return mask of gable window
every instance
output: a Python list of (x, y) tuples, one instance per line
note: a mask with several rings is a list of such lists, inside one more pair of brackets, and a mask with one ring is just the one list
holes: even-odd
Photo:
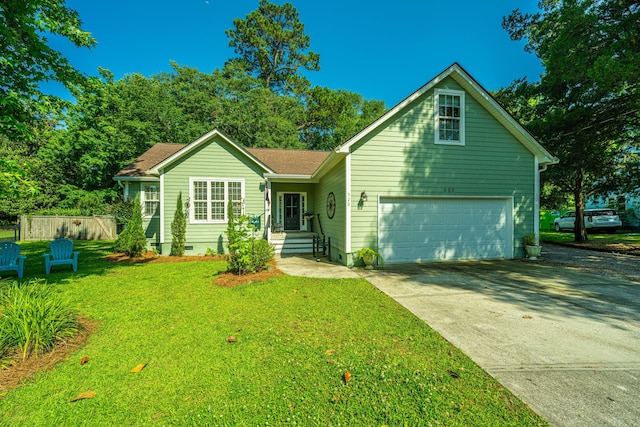
[(464, 91), (436, 89), (434, 93), (435, 129), (435, 144), (464, 145)]
[(228, 221), (228, 205), (231, 200), (235, 215), (241, 215), (244, 210), (244, 180), (238, 179), (192, 178), (190, 181), (190, 221), (193, 223), (223, 223)]
[(143, 184), (142, 188), (141, 197), (141, 201), (143, 213), (143, 217), (151, 217), (159, 215), (159, 207), (160, 203), (159, 190), (159, 184)]

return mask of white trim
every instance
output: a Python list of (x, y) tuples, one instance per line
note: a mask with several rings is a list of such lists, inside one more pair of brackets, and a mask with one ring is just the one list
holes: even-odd
[(125, 185), (123, 195), (124, 201), (128, 201), (130, 197), (130, 194), (129, 181), (124, 181)]
[[(273, 226), (273, 222), (272, 218), (271, 209), (272, 200), (273, 196), (271, 186), (271, 181), (265, 178), (265, 186), (264, 209), (264, 222), (267, 242), (271, 240), (271, 230)], [(268, 200), (266, 199), (268, 194)]]
[[(304, 217), (304, 212), (308, 207), (309, 202), (307, 192), (287, 191), (279, 191), (277, 194), (277, 199), (278, 203), (277, 210), (277, 216), (276, 223), (281, 223), (283, 231), (288, 231), (284, 229), (285, 225), (284, 220), (285, 215), (284, 208), (284, 194), (295, 194), (299, 195), (299, 203), (300, 214), (299, 231), (307, 231), (306, 229), (307, 223)], [(296, 230), (288, 230), (291, 231), (298, 231)]]
[[(228, 212), (229, 192), (228, 185), (230, 182), (241, 183), (241, 214), (244, 214), (245, 210), (245, 178), (222, 178), (200, 177), (189, 177), (189, 224), (224, 224), (228, 222)], [(220, 182), (224, 183), (224, 195), (223, 220), (215, 220), (211, 219), (211, 215), (210, 184), (212, 182)], [(193, 190), (194, 192), (194, 182), (201, 182), (203, 181), (207, 183), (207, 220), (195, 220), (195, 200)]]
[[(162, 204), (161, 202), (162, 196), (160, 183), (141, 183), (140, 188), (140, 201), (142, 212), (142, 218), (145, 219), (158, 218), (161, 214)], [(147, 194), (146, 187), (149, 186), (153, 186), (157, 187), (158, 200), (152, 200), (152, 202), (158, 202), (158, 213), (153, 215), (146, 215), (146, 208), (145, 204), (147, 201)]]
[(345, 217), (345, 253), (351, 253), (351, 216), (352, 218), (351, 204), (351, 153), (348, 153), (345, 160), (346, 164), (346, 197), (345, 204), (346, 208)]
[(534, 206), (533, 210), (534, 218), (534, 233), (536, 236), (536, 241), (539, 245), (540, 239), (539, 233), (540, 227), (540, 176), (539, 161), (538, 157), (535, 157), (534, 164)]
[(274, 173), (269, 167), (254, 156), (242, 147), (234, 142), (228, 137), (216, 129), (214, 129), (184, 147), (172, 155), (151, 168), (144, 173), (151, 175), (158, 175), (161, 169), (163, 169), (168, 165), (190, 153), (202, 144), (207, 142), (217, 136), (254, 162), (254, 163), (262, 168), (265, 172)]
[[(473, 97), (481, 100), (485, 108), (490, 107), (488, 111), (495, 117), (531, 152), (539, 158), (541, 166), (558, 163), (558, 159), (550, 154), (544, 147), (489, 95), (487, 91), (474, 81), (471, 77), (459, 64), (455, 63), (402, 101), (383, 115), (343, 144), (337, 147), (325, 162), (330, 165), (330, 160), (334, 153), (349, 153), (351, 147), (368, 136), (377, 128), (401, 112), (424, 94), (450, 76), (456, 80)], [(325, 165), (323, 163), (319, 170)], [(315, 176), (319, 173), (316, 170)]]
[(158, 176), (146, 176), (142, 177), (132, 176), (120, 176), (118, 177), (114, 177), (113, 180), (117, 182), (127, 181), (136, 182), (153, 181), (157, 181), (159, 180)]
[(165, 177), (163, 172), (160, 177), (160, 235), (160, 242), (162, 245), (165, 241), (165, 229), (164, 225), (165, 211), (164, 209), (166, 205), (164, 201), (165, 193)]
[[(434, 143), (438, 145), (450, 145), (465, 146), (465, 91), (443, 89), (435, 88), (433, 97), (434, 105)], [(459, 121), (459, 140), (441, 140), (439, 136), (440, 132), (439, 125), (440, 121), (439, 104), (439, 99), (440, 95), (448, 95), (455, 96), (460, 98), (460, 115), (458, 119)]]
[(383, 199), (410, 199), (423, 200), (427, 199), (446, 200), (504, 200), (508, 205), (509, 213), (505, 227), (507, 228), (507, 240), (505, 243), (508, 249), (510, 247), (511, 259), (515, 258), (514, 237), (515, 228), (514, 227), (514, 220), (515, 204), (513, 196), (444, 196), (422, 195), (378, 195), (378, 203), (377, 222), (378, 230), (376, 234), (377, 236), (377, 246), (380, 247), (380, 223), (382, 216), (381, 214)]

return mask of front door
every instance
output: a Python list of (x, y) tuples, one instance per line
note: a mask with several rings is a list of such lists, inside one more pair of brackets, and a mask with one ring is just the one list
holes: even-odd
[(300, 230), (300, 194), (284, 194), (284, 230)]

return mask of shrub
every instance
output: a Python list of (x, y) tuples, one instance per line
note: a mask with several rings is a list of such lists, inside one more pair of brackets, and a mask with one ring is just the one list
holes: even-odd
[(53, 287), (49, 286), (40, 279), (36, 279), (19, 284), (16, 280), (0, 288), (0, 344), (0, 349), (4, 349), (5, 355), (7, 351), (17, 348), (21, 351), (23, 359), (32, 353), (37, 355), (52, 348), (59, 341), (73, 336), (79, 330), (79, 324), (76, 312), (72, 309), (67, 301), (63, 300)]
[(171, 255), (178, 256), (183, 256), (185, 251), (186, 231), (186, 216), (183, 207), (181, 192), (180, 192), (178, 197), (176, 209), (173, 220), (171, 224), (172, 241), (171, 250)]
[(535, 246), (537, 245), (537, 241), (536, 236), (535, 234), (528, 234), (523, 237), (523, 242), (525, 246)]
[(115, 252), (122, 252), (131, 257), (139, 257), (146, 248), (147, 245), (146, 238), (142, 225), (142, 210), (139, 195), (137, 195), (134, 202), (132, 215), (125, 228), (120, 234), (116, 240), (114, 247)]
[(274, 246), (264, 239), (258, 239), (253, 242), (251, 254), (251, 262), (252, 268), (254, 272), (258, 272), (263, 270), (266, 268), (266, 264), (274, 257), (275, 251)]
[(230, 201), (228, 209), (229, 215), (227, 231), (229, 250), (229, 270), (237, 274), (245, 274), (252, 273), (263, 270), (266, 266), (266, 263), (273, 258), (274, 250), (273, 246), (263, 239), (256, 239), (251, 235), (256, 229), (251, 217), (245, 215), (235, 216), (232, 203)]

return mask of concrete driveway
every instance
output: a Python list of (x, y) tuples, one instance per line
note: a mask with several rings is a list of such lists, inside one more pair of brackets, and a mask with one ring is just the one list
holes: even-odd
[[(521, 260), (478, 262), (436, 263), (417, 265), (389, 266), (381, 270), (350, 269), (324, 260), (317, 262), (309, 257), (280, 258), (277, 265), (287, 274), (313, 277), (340, 278), (363, 277), (411, 311), (467, 355), (554, 426), (640, 426), (640, 282), (628, 281), (598, 265), (588, 272), (574, 268)], [(636, 258), (623, 260), (633, 267)], [(582, 252), (577, 255), (580, 259), (590, 254)]]
[(370, 272), (360, 270), (361, 275), (411, 311), (467, 355), (554, 426), (640, 426), (640, 284), (604, 274), (597, 275), (523, 260), (441, 263), (392, 267)]

